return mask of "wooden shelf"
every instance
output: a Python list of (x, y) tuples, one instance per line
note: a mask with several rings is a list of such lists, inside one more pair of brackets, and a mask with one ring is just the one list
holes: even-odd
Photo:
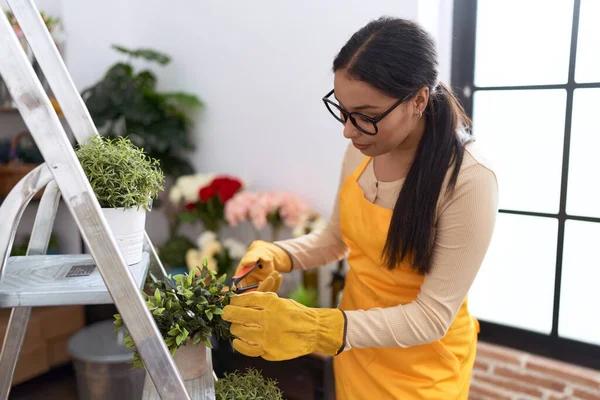
[(0, 106), (0, 113), (19, 113), (19, 112), (18, 108), (11, 107), (5, 106)]

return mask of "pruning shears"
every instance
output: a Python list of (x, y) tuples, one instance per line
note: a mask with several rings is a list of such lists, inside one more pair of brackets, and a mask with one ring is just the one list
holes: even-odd
[(257, 268), (262, 269), (263, 267), (259, 260), (258, 262), (253, 265), (249, 265), (242, 268), (238, 274), (232, 277), (232, 284), (235, 288), (234, 292), (237, 294), (254, 291), (257, 289), (260, 283), (250, 285), (243, 287), (238, 287), (238, 283), (240, 282), (253, 272)]

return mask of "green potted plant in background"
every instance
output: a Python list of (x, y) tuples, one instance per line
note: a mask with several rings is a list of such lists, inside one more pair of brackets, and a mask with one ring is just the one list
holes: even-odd
[[(161, 280), (147, 279), (142, 295), (175, 362), (184, 380), (193, 380), (205, 373), (207, 368), (206, 357), (206, 348), (212, 348), (211, 337), (231, 340), (230, 324), (221, 318), (224, 308), (235, 294), (225, 283), (226, 275), (218, 277), (216, 271), (209, 270), (204, 263), (198, 274), (193, 273), (170, 276)], [(144, 367), (130, 335), (120, 315), (115, 313), (115, 331), (125, 327), (125, 346), (134, 351), (133, 368)]]
[(112, 65), (101, 80), (92, 86), (83, 90), (82, 97), (101, 135), (113, 137), (127, 136), (135, 145), (143, 148), (150, 157), (159, 160), (161, 168), (166, 175), (174, 178), (194, 172), (186, 154), (194, 150), (191, 129), (192, 123), (189, 114), (203, 105), (196, 95), (185, 92), (161, 92), (157, 90), (157, 79), (154, 73), (147, 69), (135, 72), (132, 60), (137, 59), (163, 66), (169, 64), (171, 59), (168, 55), (149, 49), (129, 49), (113, 44), (113, 49), (126, 56), (128, 60)]
[(113, 139), (95, 135), (87, 142), (80, 145), (76, 150), (76, 154), (83, 169), (100, 204), (103, 213), (116, 239), (120, 250), (128, 265), (136, 264), (141, 261), (143, 248), (146, 214), (151, 208), (152, 202), (163, 188), (164, 177), (157, 160), (148, 157), (143, 150), (132, 144), (130, 140), (124, 137)]
[(240, 373), (236, 371), (232, 373), (225, 373), (223, 378), (219, 379), (215, 385), (215, 390), (216, 400), (283, 400), (283, 395), (275, 380), (263, 377), (259, 371), (253, 368), (247, 368), (245, 373)]
[(307, 307), (313, 308), (318, 307), (318, 290), (311, 287), (308, 287), (303, 284), (299, 284), (291, 291), (287, 297)]

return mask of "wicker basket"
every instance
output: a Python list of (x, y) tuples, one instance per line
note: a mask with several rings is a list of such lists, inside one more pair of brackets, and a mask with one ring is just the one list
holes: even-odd
[[(6, 164), (0, 165), (0, 198), (4, 199), (10, 192), (15, 185), (31, 171), (40, 164), (28, 163), (24, 163), (18, 160), (16, 153), (19, 142), (25, 137), (32, 137), (28, 131), (23, 131), (16, 135), (11, 144), (9, 160)], [(40, 199), (43, 193), (43, 190), (34, 195), (34, 199)]]

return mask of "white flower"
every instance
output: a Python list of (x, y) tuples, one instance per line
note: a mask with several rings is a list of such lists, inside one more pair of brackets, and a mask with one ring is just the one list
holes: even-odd
[(228, 238), (223, 241), (223, 244), (228, 251), (231, 258), (236, 259), (241, 259), (246, 253), (247, 248), (244, 244), (237, 240), (233, 238)]
[(188, 271), (194, 271), (195, 274), (199, 276), (203, 267), (203, 262), (205, 258), (207, 261), (207, 268), (210, 270), (217, 270), (217, 263), (212, 254), (206, 254), (195, 249), (189, 249), (186, 254), (186, 262)]
[(199, 174), (185, 175), (178, 178), (175, 183), (169, 194), (169, 199), (173, 204), (178, 205), (183, 201), (186, 203), (194, 203), (198, 201), (199, 191), (202, 187), (207, 186), (214, 178), (215, 174), (210, 173), (208, 174)]
[(299, 237), (312, 232), (320, 230), (326, 227), (326, 222), (321, 216), (321, 215), (313, 211), (309, 211), (301, 215), (298, 225), (293, 229), (292, 234), (295, 237)]
[(198, 247), (203, 251), (212, 244), (212, 243), (217, 242), (217, 235), (215, 232), (209, 231), (207, 230), (200, 235), (197, 240)]
[(317, 231), (325, 228), (327, 224), (326, 220), (323, 218), (319, 216), (312, 224), (312, 229), (313, 231)]
[(182, 194), (180, 188), (175, 186), (170, 191), (168, 195), (169, 200), (172, 204), (177, 205), (181, 202)]

